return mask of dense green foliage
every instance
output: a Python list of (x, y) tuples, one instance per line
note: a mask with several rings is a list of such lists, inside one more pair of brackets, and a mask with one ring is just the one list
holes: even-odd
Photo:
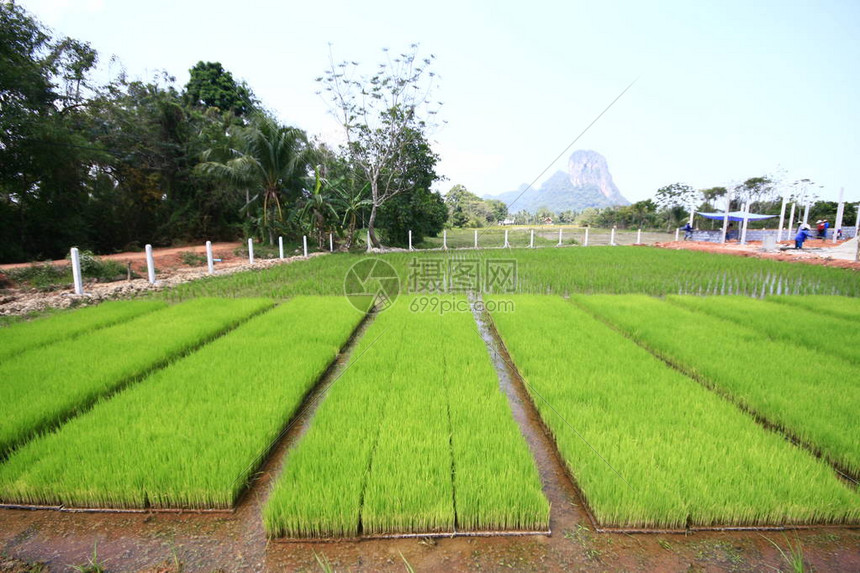
[(128, 321), (25, 353), (0, 363), (0, 456), (37, 433), (50, 428), (92, 404), (102, 396), (167, 363), (181, 354), (222, 334), (250, 316), (272, 305), (272, 301), (255, 299), (201, 299), (143, 315)]
[(513, 419), (490, 360), (469, 313), (411, 313), (407, 299), (378, 315), (354, 350), (348, 368), (335, 383), (315, 415), (311, 428), (287, 458), (285, 468), (263, 512), (269, 536), (317, 537), (365, 534), (501, 529), (545, 529), (548, 524), (548, 504), (541, 492), (537, 469)]
[[(100, 86), (92, 78), (99, 55), (89, 45), (70, 38), (56, 37), (18, 5), (2, 1), (0, 11), (0, 263), (62, 258), (73, 245), (101, 254), (138, 248), (148, 243), (158, 246), (195, 241), (256, 237), (271, 244), (277, 234), (293, 238), (316, 232), (304, 208), (312, 195), (314, 166), (321, 163), (323, 171), (342, 172), (344, 180), (325, 180), (327, 206), (336, 213), (330, 230), (347, 242), (349, 224), (372, 213), (372, 204), (337, 199), (341, 191), (352, 198), (370, 182), (345, 148), (334, 154), (308, 141), (300, 130), (277, 123), (244, 83), (237, 82), (220, 63), (200, 61), (190, 71), (190, 81), (178, 88), (174, 79), (162, 73), (149, 80), (130, 80), (123, 71)], [(397, 204), (379, 213), (379, 226), (388, 241), (405, 244), (407, 229), (431, 235), (441, 229), (447, 216), (441, 197), (430, 191), (438, 159), (423, 136), (421, 124), (409, 119), (406, 127), (417, 136), (404, 139), (398, 162), (375, 175), (398, 188)], [(355, 183), (349, 194), (343, 189), (346, 179)], [(206, 169), (220, 163), (226, 169)]]
[(794, 437), (814, 451), (819, 452), (829, 461), (855, 475), (860, 475), (860, 419), (857, 415), (860, 404), (860, 389), (856, 382), (857, 366), (832, 355), (781, 340), (772, 340), (755, 329), (709, 315), (688, 310), (657, 299), (639, 295), (613, 296), (576, 296), (571, 298), (578, 304), (603, 317), (656, 353)]
[(362, 318), (343, 298), (300, 297), (249, 321), (195, 353), (172, 364), (51, 433), (33, 441), (16, 451), (0, 468), (0, 498), (8, 502), (109, 507), (228, 507), (233, 504), (289, 419)]
[[(436, 261), (446, 270), (450, 261), (463, 260), (476, 261), (484, 274), (489, 261), (515, 261), (518, 278), (516, 292), (542, 294), (598, 293), (695, 294), (744, 294), (760, 296), (782, 293), (802, 294), (839, 293), (850, 296), (860, 296), (860, 282), (851, 270), (687, 251), (675, 251), (634, 247), (594, 248), (589, 247), (438, 252), (390, 253), (378, 257), (392, 265), (401, 278), (401, 291), (409, 289), (413, 262)], [(339, 254), (253, 272), (204, 279), (181, 285), (161, 295), (172, 301), (203, 296), (260, 296), (283, 298), (298, 294), (343, 294), (344, 279), (350, 267), (366, 256)]]
[(508, 208), (504, 202), (492, 199), (483, 199), (470, 192), (462, 185), (454, 185), (445, 196), (445, 203), (448, 209), (450, 222), (454, 227), (469, 228), (476, 228), (499, 223), (505, 220), (508, 214)]
[[(860, 365), (860, 332), (857, 328), (857, 323), (816, 312), (801, 307), (790, 310), (783, 305), (749, 298), (732, 296), (712, 297), (669, 296), (668, 301), (693, 310), (700, 311), (729, 320), (767, 335), (772, 339), (783, 340), (815, 349), (826, 354), (830, 354)], [(823, 371), (827, 371), (826, 364)]]
[(668, 366), (632, 342), (561, 298), (541, 296), (504, 297), (515, 305), (514, 311), (493, 313), (493, 319), (545, 424), (550, 430), (566, 464), (598, 521), (606, 526), (633, 526), (684, 527), (690, 525), (740, 525), (856, 521), (860, 518), (860, 497), (838, 479), (828, 465), (762, 428), (728, 402)]
[(137, 316), (163, 308), (165, 304), (158, 301), (123, 301), (121, 302), (108, 302), (94, 306), (59, 314), (49, 319), (45, 318), (15, 324), (7, 328), (0, 329), (0, 363), (26, 351), (31, 350), (131, 319)]

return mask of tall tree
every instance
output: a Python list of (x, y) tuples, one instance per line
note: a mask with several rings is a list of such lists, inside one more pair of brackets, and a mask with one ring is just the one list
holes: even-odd
[(184, 98), (189, 105), (203, 107), (213, 107), (223, 111), (231, 112), (237, 116), (244, 116), (252, 112), (256, 107), (257, 101), (250, 89), (244, 82), (240, 83), (236, 82), (231, 73), (223, 68), (220, 62), (207, 62), (199, 61), (190, 71), (190, 78), (185, 87)]
[(300, 197), (304, 179), (308, 173), (313, 150), (308, 144), (305, 133), (298, 128), (281, 126), (271, 117), (260, 114), (251, 117), (249, 125), (233, 128), (234, 144), (219, 161), (217, 157), (220, 150), (211, 149), (204, 153), (204, 161), (199, 168), (202, 172), (222, 177), (247, 193), (246, 210), (257, 205), (256, 229), (262, 239), (274, 244), (276, 233), (285, 231), (284, 204), (292, 204)]
[(369, 237), (374, 247), (379, 247), (380, 243), (375, 233), (377, 216), (381, 207), (389, 200), (407, 189), (408, 178), (403, 176), (415, 156), (407, 151), (417, 137), (422, 136), (430, 126), (439, 106), (430, 99), (436, 84), (436, 75), (430, 68), (435, 56), (419, 57), (417, 44), (413, 44), (410, 49), (393, 58), (388, 55), (372, 74), (360, 74), (357, 62), (343, 62), (336, 64), (330, 55), (330, 68), (319, 79), (330, 102), (333, 113), (344, 130), (347, 142), (347, 149), (353, 165), (369, 183), (371, 206), (368, 224)]

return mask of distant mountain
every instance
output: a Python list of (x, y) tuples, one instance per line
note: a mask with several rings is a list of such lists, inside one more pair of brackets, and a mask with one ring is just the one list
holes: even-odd
[(517, 190), (486, 198), (502, 200), (507, 205), (511, 213), (523, 210), (533, 213), (544, 206), (555, 213), (568, 210), (581, 211), (589, 207), (601, 208), (616, 205), (630, 205), (629, 201), (623, 197), (613, 181), (605, 158), (595, 151), (577, 150), (570, 157), (568, 163), (568, 173), (559, 170), (541, 185), (539, 189), (531, 189), (523, 183)]

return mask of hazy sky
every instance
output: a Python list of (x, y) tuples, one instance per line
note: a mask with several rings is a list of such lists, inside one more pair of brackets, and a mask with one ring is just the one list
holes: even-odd
[[(842, 186), (847, 200), (860, 201), (860, 0), (588, 1), (436, 1), (424, 3), (364, 0), (295, 2), (255, 0), (228, 2), (185, 0), (21, 0), (20, 4), (59, 34), (90, 42), (105, 63), (116, 54), (131, 78), (147, 79), (160, 69), (176, 77), (179, 88), (188, 80), (188, 69), (199, 61), (219, 61), (238, 79), (244, 80), (280, 119), (331, 141), (339, 133), (314, 80), (327, 68), (330, 42), (336, 59), (357, 60), (371, 69), (381, 60), (383, 47), (401, 51), (414, 42), (437, 57), (434, 69), (442, 76), (437, 96), (445, 103), (440, 113), (449, 123), (431, 135), (442, 158), (438, 171), (448, 178), (438, 188), (444, 192), (457, 183), (480, 195), (500, 193), (533, 181), (632, 80), (639, 80), (572, 149), (594, 149), (605, 156), (620, 192), (633, 202), (652, 196), (660, 186), (678, 181), (700, 188), (737, 183), (752, 176), (778, 175), (787, 183), (803, 177), (814, 180), (821, 198), (834, 200)], [(566, 165), (567, 154), (539, 180)]]

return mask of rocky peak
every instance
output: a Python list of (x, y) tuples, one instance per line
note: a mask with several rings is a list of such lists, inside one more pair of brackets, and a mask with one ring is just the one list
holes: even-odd
[(571, 184), (575, 187), (581, 187), (596, 186), (604, 196), (614, 203), (626, 204), (627, 203), (614, 183), (605, 158), (597, 152), (589, 150), (577, 150), (572, 153), (568, 162), (568, 173)]

